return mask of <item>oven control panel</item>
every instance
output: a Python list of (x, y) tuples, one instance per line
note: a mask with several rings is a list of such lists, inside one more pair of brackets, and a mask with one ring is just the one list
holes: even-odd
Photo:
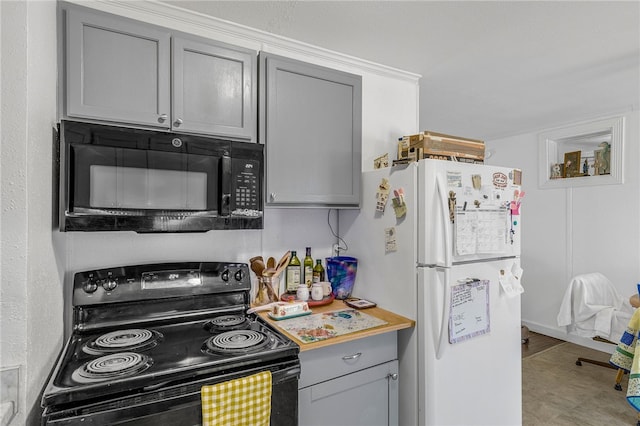
[(73, 305), (78, 306), (177, 297), (185, 297), (203, 294), (212, 294), (233, 292), (250, 291), (251, 283), (248, 265), (244, 263), (224, 262), (182, 262), (128, 266), (91, 270), (74, 274), (74, 288)]

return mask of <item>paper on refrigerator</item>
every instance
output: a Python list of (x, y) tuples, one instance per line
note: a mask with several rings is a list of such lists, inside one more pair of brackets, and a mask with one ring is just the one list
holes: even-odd
[(474, 208), (466, 210), (460, 207), (456, 207), (455, 232), (455, 240), (456, 254), (461, 255), (486, 254), (501, 254), (507, 252), (508, 223), (509, 217), (505, 208), (487, 209), (476, 209)]
[(504, 270), (500, 270), (499, 282), (507, 297), (515, 297), (523, 293), (524, 289), (521, 283), (521, 277), (524, 270), (514, 262), (511, 269), (507, 271)]

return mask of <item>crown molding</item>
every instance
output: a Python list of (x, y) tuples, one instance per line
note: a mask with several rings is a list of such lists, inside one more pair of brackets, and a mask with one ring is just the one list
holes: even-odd
[(221, 41), (241, 40), (258, 50), (275, 51), (281, 54), (287, 52), (315, 58), (319, 61), (328, 61), (348, 67), (355, 67), (371, 73), (395, 78), (413, 82), (417, 85), (421, 75), (380, 64), (337, 52), (225, 20), (185, 9), (170, 4), (149, 0), (132, 1), (128, 0), (68, 0), (63, 3), (74, 4), (106, 12), (192, 34), (216, 39), (225, 38)]

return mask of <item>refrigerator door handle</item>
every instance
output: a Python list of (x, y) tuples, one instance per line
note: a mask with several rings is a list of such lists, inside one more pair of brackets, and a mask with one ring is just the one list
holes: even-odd
[(451, 227), (449, 220), (448, 194), (446, 192), (446, 188), (439, 174), (436, 178), (436, 186), (439, 194), (438, 201), (442, 220), (443, 242), (441, 246), (444, 250), (444, 262), (441, 266), (451, 267), (452, 263), (451, 256), (452, 252), (451, 243), (452, 245)]
[(444, 293), (442, 299), (442, 315), (439, 334), (436, 347), (436, 359), (441, 359), (447, 342), (444, 340), (448, 338), (448, 327), (450, 312), (450, 272), (448, 268), (445, 268), (443, 274), (443, 281)]

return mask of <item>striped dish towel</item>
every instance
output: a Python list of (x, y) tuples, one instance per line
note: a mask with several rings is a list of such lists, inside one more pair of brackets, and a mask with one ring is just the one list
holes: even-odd
[(266, 371), (252, 375), (209, 386), (202, 386), (201, 393), (203, 426), (270, 426), (272, 380), (271, 371)]

